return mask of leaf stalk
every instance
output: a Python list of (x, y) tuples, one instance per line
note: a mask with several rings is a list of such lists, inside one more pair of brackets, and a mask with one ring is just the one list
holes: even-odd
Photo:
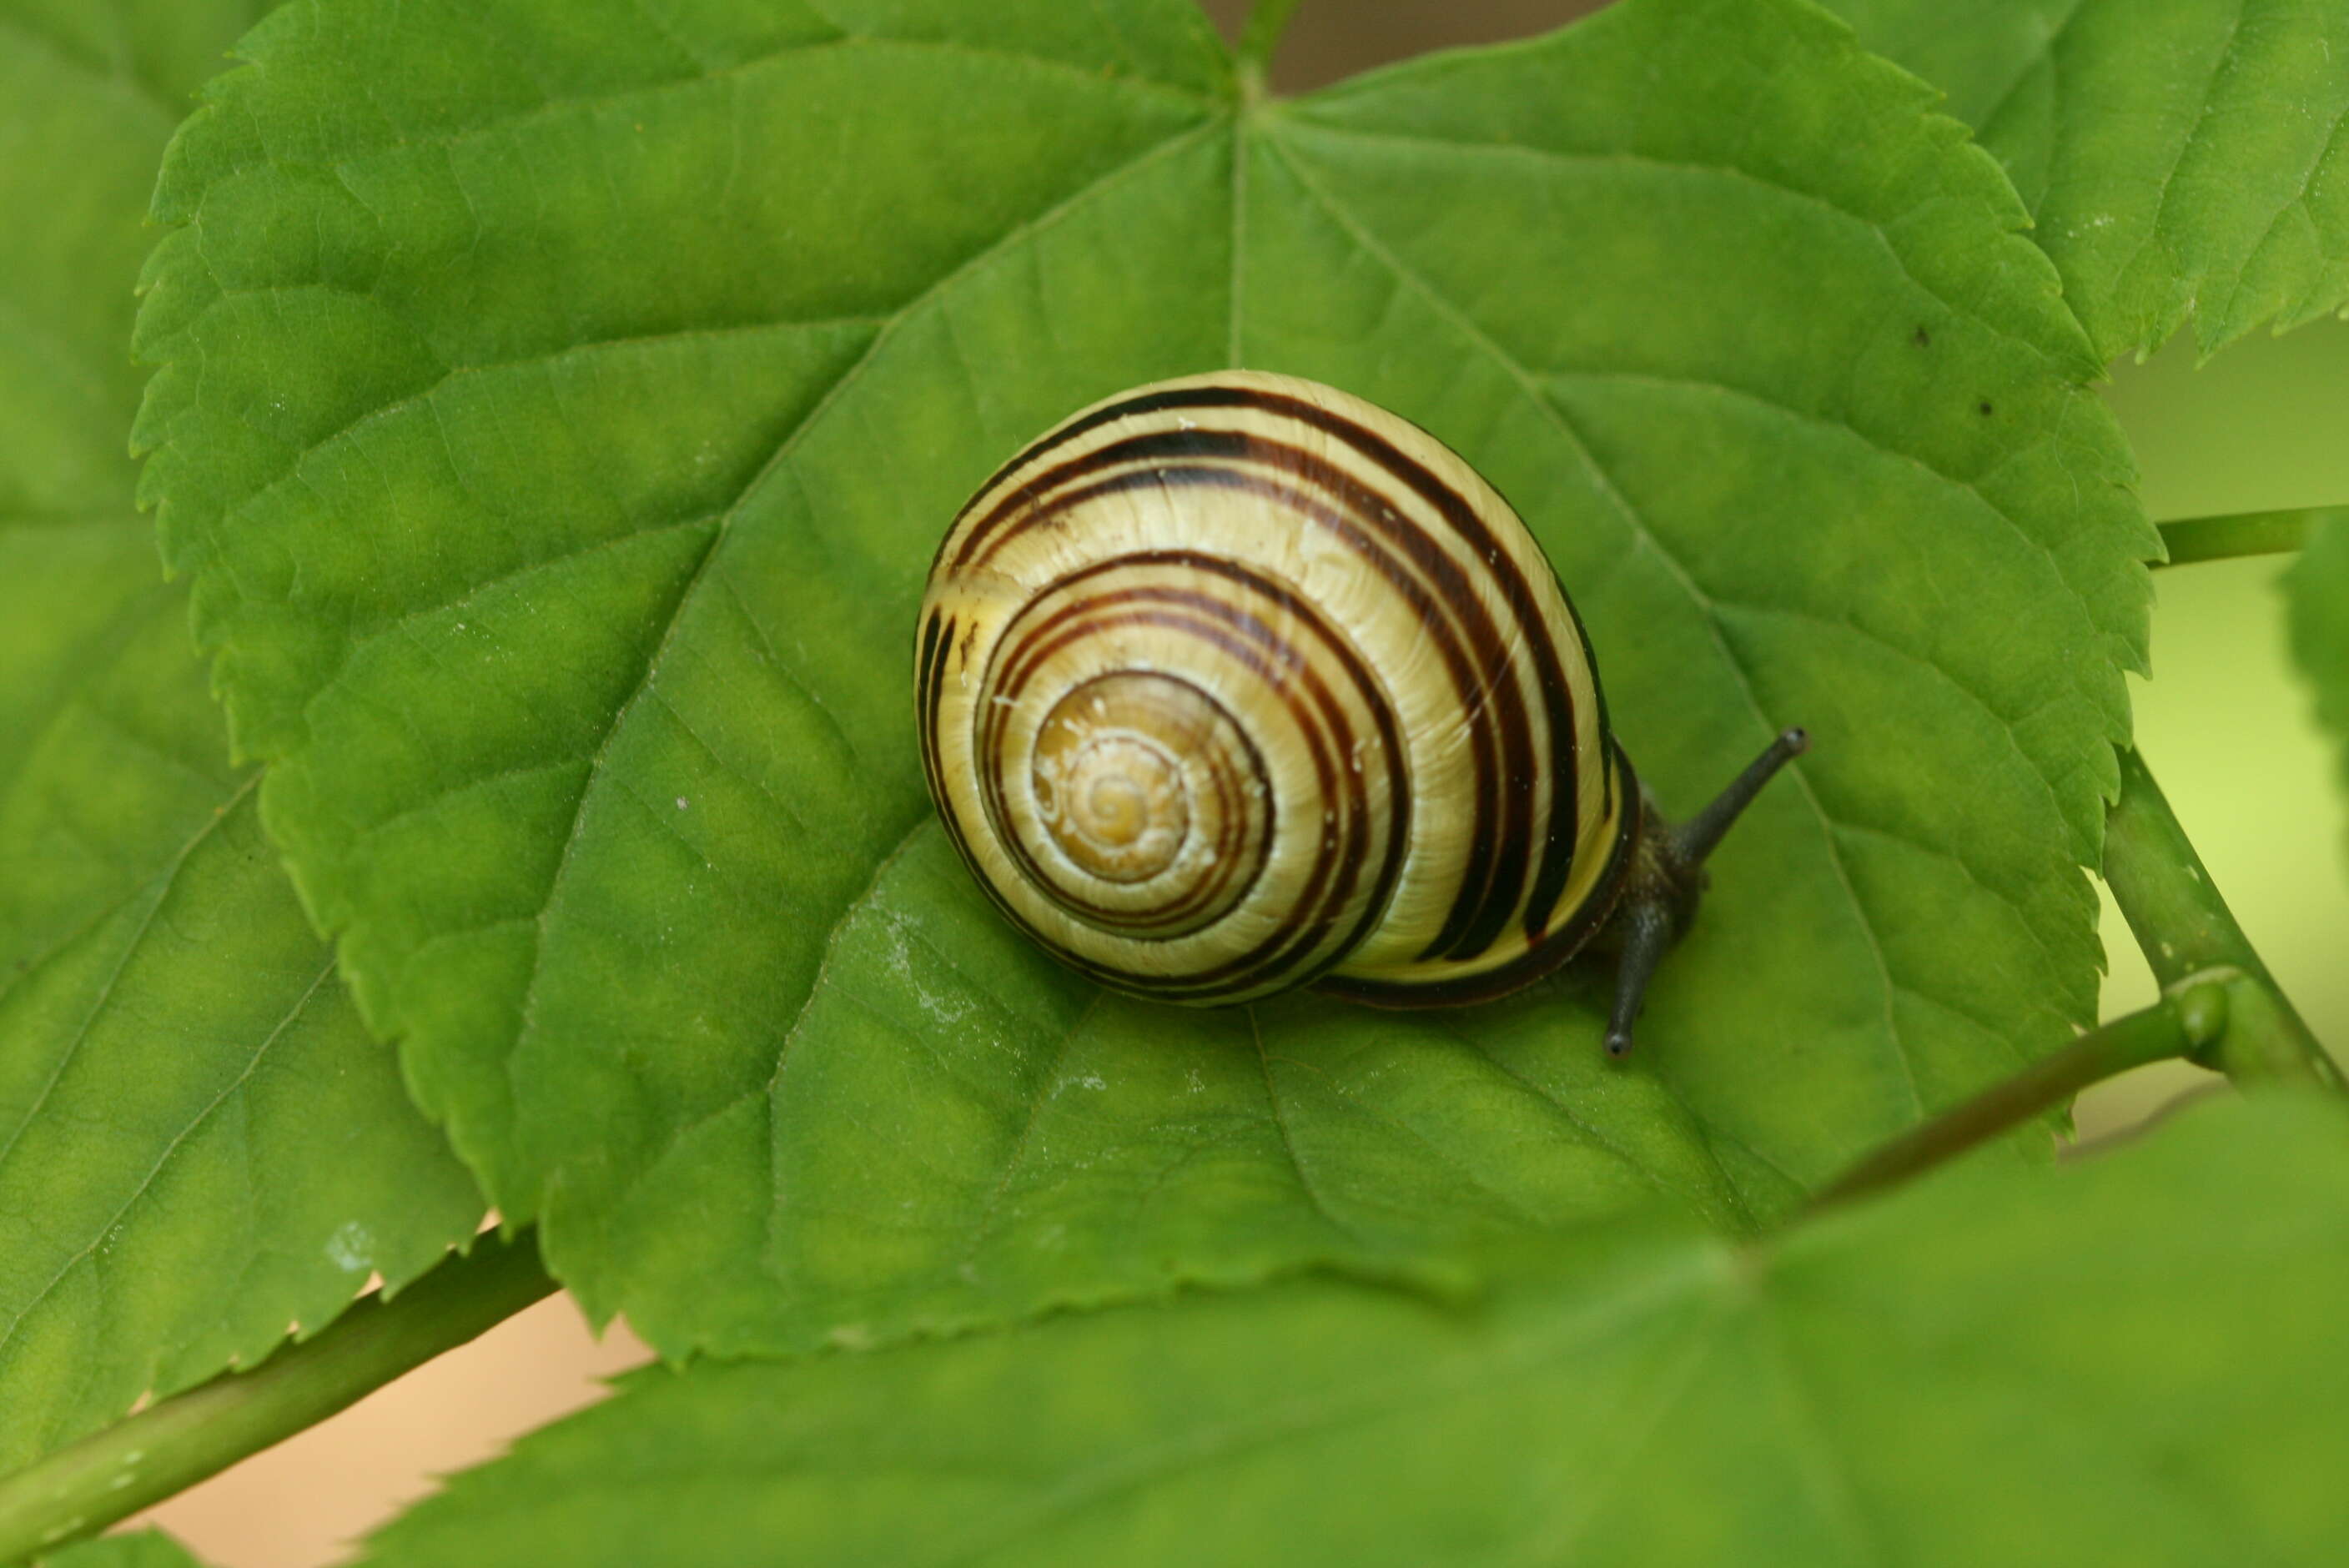
[(2349, 518), (2349, 507), (2335, 506), (2236, 513), (2162, 522), (2158, 527), (2168, 552), (2167, 565), (2173, 566), (2214, 560), (2298, 552), (2316, 527), (2331, 520)]
[(2194, 977), (2146, 1009), (2106, 1023), (2023, 1070), (1884, 1145), (1814, 1194), (1806, 1207), (1811, 1213), (1886, 1190), (2069, 1102), (2087, 1086), (2155, 1061), (2194, 1055), (2223, 1037), (2228, 1028), (2235, 971), (2213, 971)]
[(1244, 25), (1237, 52), (1237, 67), (1245, 100), (1252, 102), (1262, 97), (1272, 56), (1300, 0), (1257, 0)]
[(532, 1233), (512, 1239), (481, 1235), (469, 1253), (450, 1257), (389, 1300), (371, 1295), (308, 1341), (287, 1346), (251, 1370), (228, 1373), (149, 1408), (0, 1480), (0, 1563), (14, 1563), (89, 1535), (330, 1416), (416, 1367), (468, 1341), (556, 1289), (541, 1264)]
[(2231, 986), (2230, 1022), (2221, 1035), (2199, 1051), (2196, 1059), (2242, 1086), (2286, 1081), (2342, 1091), (2342, 1074), (2282, 992), (2238, 924), (2139, 754), (2127, 748), (2120, 751), (2121, 792), (2107, 816), (2104, 875), (2157, 979), (2168, 990), (2216, 968), (2240, 972), (2246, 983)]

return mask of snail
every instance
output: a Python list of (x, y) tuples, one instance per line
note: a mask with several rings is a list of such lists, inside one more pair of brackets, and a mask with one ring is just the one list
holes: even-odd
[(1229, 1005), (1304, 985), (1364, 1003), (1407, 1007), (1488, 999), (1521, 988), (1594, 944), (1618, 955), (1607, 1048), (1624, 1054), (1654, 965), (1692, 919), (1708, 852), (1775, 772), (1807, 745), (1802, 730), (1787, 729), (1695, 818), (1671, 826), (1657, 812), (1612, 735), (1587, 636), (1537, 544), (1506, 500), (1461, 459), (1420, 427), (1343, 391), (1289, 377), (1231, 371), (1143, 386), (1074, 414), (1006, 462), (959, 512), (931, 566), (916, 639), (917, 716), (926, 778), (948, 836), (992, 902), (1051, 954), (1110, 987), (1174, 1003)]

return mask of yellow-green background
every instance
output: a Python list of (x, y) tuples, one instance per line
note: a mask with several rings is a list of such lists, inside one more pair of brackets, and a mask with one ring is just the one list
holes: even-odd
[[(2338, 1054), (2349, 1026), (2349, 866), (2334, 758), (2314, 726), (2309, 693), (2289, 664), (2279, 578), (2285, 557), (2186, 565), (2157, 572), (2152, 680), (2134, 685), (2138, 744), (2245, 930), (2315, 1031)], [(2277, 338), (2254, 336), (2196, 368), (2191, 345), (2179, 341), (2147, 364), (2116, 366), (2110, 398), (2139, 457), (2145, 500), (2154, 518), (2349, 501), (2349, 324), (2328, 320)], [(2172, 1092), (2193, 1079), (2191, 1069), (2166, 1067), (2099, 1089), (2080, 1107), (2082, 1132), (2090, 1134), (2144, 1109), (2148, 1096)], [(2155, 987), (2109, 899), (2104, 928), (2112, 969), (2103, 993), (2106, 1016), (2146, 1004)]]
[[(2289, 668), (2276, 578), (2284, 562), (2275, 558), (2192, 566), (2158, 574), (2154, 680), (2137, 685), (2138, 731), (2145, 752), (2242, 923), (2322, 1038), (2349, 1041), (2349, 858), (2333, 758), (2313, 726), (2307, 692)], [(221, 1568), (284, 1568), (331, 1559), (336, 1545), (430, 1488), (428, 1477), (489, 1457), (503, 1441), (598, 1395), (597, 1378), (645, 1357), (622, 1328), (596, 1347), (566, 1302), (555, 1298), (338, 1417), (176, 1500), (156, 1516)], [(2143, 461), (2146, 501), (2156, 518), (2349, 500), (2349, 325), (2329, 323), (2239, 345), (2198, 371), (2185, 345), (2142, 366), (2119, 366), (2111, 397)], [(1276, 88), (1296, 91), (1405, 54), (1546, 30), (1597, 6), (1588, 0), (1305, 0), (1274, 73)], [(2174, 1066), (2152, 1068), (2090, 1092), (2078, 1109), (2082, 1135), (2095, 1137), (2136, 1119), (2206, 1076)], [(2143, 1006), (2154, 990), (2147, 969), (2108, 904), (2106, 1015)], [(1235, 28), (1250, 0), (1206, 0), (1217, 19)]]

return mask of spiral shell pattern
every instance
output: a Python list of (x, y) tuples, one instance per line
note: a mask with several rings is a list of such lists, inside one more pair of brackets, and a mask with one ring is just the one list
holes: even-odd
[(1412, 1006), (1496, 996), (1549, 971), (1588, 940), (1620, 892), (1640, 817), (1638, 785), (1609, 731), (1587, 640), (1539, 548), (1507, 503), (1459, 458), (1418, 427), (1334, 387), (1237, 370), (1143, 387), (1076, 414), (1015, 457), (966, 505), (939, 550), (922, 608), (916, 669), (924, 767), (947, 832), (993, 901), (1051, 953), (1105, 984), (1174, 1002), (1231, 1004), (1307, 983), (1376, 1004)]

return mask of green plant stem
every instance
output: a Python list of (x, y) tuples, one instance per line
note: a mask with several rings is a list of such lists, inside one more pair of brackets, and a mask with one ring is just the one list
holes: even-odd
[(2107, 818), (2104, 875), (2158, 980), (2168, 990), (2214, 968), (2240, 971), (2245, 983), (2231, 987), (2229, 1027), (2195, 1057), (2202, 1065), (2225, 1073), (2240, 1085), (2287, 1081), (2342, 1089), (2341, 1075), (2282, 991), (2237, 923), (2139, 755), (2127, 748), (2120, 751), (2121, 791)]
[(533, 1236), (526, 1232), (511, 1242), (484, 1234), (467, 1255), (451, 1257), (389, 1300), (370, 1295), (308, 1341), (285, 1346), (250, 1371), (230, 1373), (155, 1405), (0, 1480), (0, 1563), (9, 1563), (93, 1533), (330, 1416), (400, 1375), (481, 1333), (555, 1289), (541, 1267)]
[(2327, 520), (2349, 517), (2349, 507), (2320, 507), (2293, 510), (2249, 512), (2168, 521), (2159, 525), (2170, 565), (2253, 555), (2295, 552), (2302, 548), (2313, 529)]
[(1237, 48), (1237, 66), (1245, 90), (1249, 98), (1260, 97), (1271, 57), (1299, 0), (1257, 0), (1244, 25)]
[(2230, 996), (2221, 974), (2212, 974), (2171, 993), (2149, 1008), (2105, 1024), (2033, 1066), (1881, 1147), (1814, 1194), (1808, 1206), (1813, 1212), (1891, 1187), (2064, 1104), (2091, 1084), (2155, 1061), (2189, 1055), (2222, 1036), (2230, 1014)]

